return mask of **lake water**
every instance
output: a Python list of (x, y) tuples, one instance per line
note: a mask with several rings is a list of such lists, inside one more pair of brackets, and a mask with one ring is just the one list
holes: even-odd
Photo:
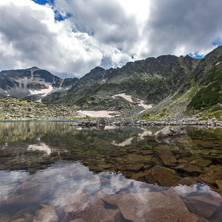
[(74, 127), (68, 122), (0, 122), (0, 222), (48, 221), (75, 222), (121, 221), (186, 222), (210, 221), (215, 222), (222, 221), (222, 129), (186, 127), (184, 136), (168, 140), (156, 141), (152, 135), (161, 128), (153, 127), (142, 128), (130, 127), (119, 127), (109, 126), (98, 128), (82, 128)]

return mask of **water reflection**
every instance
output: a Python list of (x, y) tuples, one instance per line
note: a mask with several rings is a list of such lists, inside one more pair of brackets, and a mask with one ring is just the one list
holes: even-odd
[(153, 127), (145, 128), (125, 127), (85, 128), (80, 129), (73, 127), (67, 122), (12, 122), (0, 124), (0, 221), (12, 221), (18, 218), (24, 218), (20, 221), (43, 221), (44, 215), (48, 215), (47, 220), (52, 221), (102, 221), (105, 217), (107, 221), (214, 221), (222, 221), (221, 211), (222, 175), (222, 129), (210, 129), (189, 127), (185, 129), (186, 135), (175, 140), (163, 141), (156, 141), (152, 135), (161, 128)]
[(50, 146), (48, 146), (44, 143), (41, 143), (37, 144), (32, 144), (28, 145), (27, 151), (38, 151), (46, 153), (48, 155), (49, 155), (53, 152), (52, 151), (49, 147)]
[[(222, 216), (220, 211), (222, 200), (220, 195), (210, 190), (207, 185), (199, 184), (191, 186), (177, 186), (173, 188), (167, 188), (127, 179), (122, 175), (105, 171), (98, 174), (94, 174), (85, 166), (78, 162), (69, 162), (61, 161), (48, 168), (30, 175), (23, 171), (9, 172), (11, 171), (0, 171), (0, 176), (1, 180), (0, 187), (0, 218), (4, 218), (7, 221), (22, 218), (26, 221), (40, 221), (44, 214), (44, 219), (51, 218), (47, 221), (69, 221), (81, 218), (81, 221), (123, 221), (127, 220), (134, 221), (168, 221), (205, 221), (199, 217), (217, 219)], [(201, 202), (205, 203), (194, 212), (189, 212), (191, 193), (192, 195), (192, 201), (197, 203)], [(212, 207), (208, 213), (202, 213), (197, 210), (201, 210), (204, 212), (208, 206)], [(213, 200), (213, 206), (209, 202)]]

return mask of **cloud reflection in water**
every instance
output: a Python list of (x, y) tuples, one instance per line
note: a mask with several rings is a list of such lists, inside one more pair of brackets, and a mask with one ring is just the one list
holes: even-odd
[[(0, 213), (5, 206), (13, 212), (14, 205), (21, 205), (25, 208), (30, 204), (37, 204), (37, 206), (43, 206), (42, 203), (46, 203), (56, 209), (60, 219), (62, 216), (68, 220), (71, 218), (82, 217), (87, 221), (91, 214), (95, 214), (95, 210), (105, 217), (110, 217), (110, 210), (105, 209), (105, 204), (111, 204), (117, 207), (119, 214), (126, 219), (133, 220), (146, 218), (158, 209), (163, 209), (167, 208), (167, 211), (171, 211), (175, 213), (178, 210), (188, 217), (192, 216), (181, 199), (180, 197), (184, 198), (192, 193), (192, 195), (210, 195), (218, 199), (222, 202), (220, 195), (214, 192), (206, 185), (196, 184), (192, 186), (179, 186), (172, 188), (161, 187), (157, 185), (152, 185), (125, 178), (122, 174), (111, 173), (104, 171), (99, 174), (95, 174), (79, 162), (72, 163), (72, 162), (61, 161), (50, 167), (44, 170), (39, 171), (32, 175), (22, 171), (0, 171)], [(92, 221), (99, 220), (96, 216)], [(135, 208), (135, 212), (130, 208)], [(130, 209), (132, 212), (128, 213)]]

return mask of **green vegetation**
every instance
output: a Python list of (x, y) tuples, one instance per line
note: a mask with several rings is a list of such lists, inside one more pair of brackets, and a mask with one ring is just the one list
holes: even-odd
[(190, 109), (192, 108), (196, 110), (199, 110), (204, 109), (202, 110), (208, 109), (214, 105), (219, 104), (217, 103), (222, 103), (222, 71), (217, 69), (216, 65), (215, 67), (214, 65), (209, 72), (210, 74), (200, 83), (203, 85), (204, 85), (202, 89), (200, 89), (197, 93), (192, 99), (189, 105), (188, 104), (188, 109)]

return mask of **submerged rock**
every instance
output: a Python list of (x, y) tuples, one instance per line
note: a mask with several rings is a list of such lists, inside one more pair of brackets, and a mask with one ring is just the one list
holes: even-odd
[(169, 166), (175, 166), (176, 162), (177, 164), (177, 160), (174, 156), (171, 151), (170, 152), (171, 147), (166, 145), (159, 145), (159, 146), (155, 148), (155, 152), (160, 159), (161, 159), (164, 164), (164, 165)]
[(198, 222), (204, 221), (188, 211), (184, 203), (177, 194), (173, 190), (169, 189), (169, 190), (161, 192), (139, 193), (131, 193), (129, 194), (125, 193), (121, 193), (116, 195), (105, 197), (103, 200), (108, 203), (117, 206), (120, 210), (124, 218), (124, 219), (132, 221), (147, 221), (170, 222), (175, 222), (179, 221), (190, 222)]
[(183, 163), (179, 164), (176, 168), (175, 166), (175, 169), (186, 173), (187, 174), (194, 175), (192, 174), (197, 175), (201, 173), (202, 173), (202, 172), (201, 168), (195, 165), (193, 165), (189, 163)]
[(185, 202), (187, 207), (188, 207), (189, 211), (196, 214), (201, 216), (205, 218), (211, 218), (211, 217), (220, 205), (221, 204), (213, 200), (208, 199), (207, 197), (201, 196), (194, 196), (192, 197), (186, 198)]
[(181, 178), (176, 171), (173, 170), (168, 168), (159, 166), (156, 166), (148, 173), (147, 178), (148, 183), (155, 184), (155, 183), (161, 186), (172, 186)]
[(109, 210), (105, 209), (104, 202), (95, 196), (93, 196), (87, 193), (77, 193), (69, 196), (71, 197), (67, 199), (65, 205), (63, 206), (64, 214), (65, 212), (65, 217), (64, 221), (70, 221), (76, 218), (81, 218), (81, 220), (89, 221), (94, 222), (103, 221), (105, 217), (106, 222), (107, 221), (112, 222), (117, 221), (115, 220), (115, 216), (112, 211), (111, 213)]
[(34, 218), (33, 222), (43, 222), (41, 221), (48, 222), (59, 222), (58, 217), (54, 208), (54, 206), (47, 205), (43, 205), (42, 204), (43, 208), (37, 211), (36, 214), (37, 215), (35, 219)]

